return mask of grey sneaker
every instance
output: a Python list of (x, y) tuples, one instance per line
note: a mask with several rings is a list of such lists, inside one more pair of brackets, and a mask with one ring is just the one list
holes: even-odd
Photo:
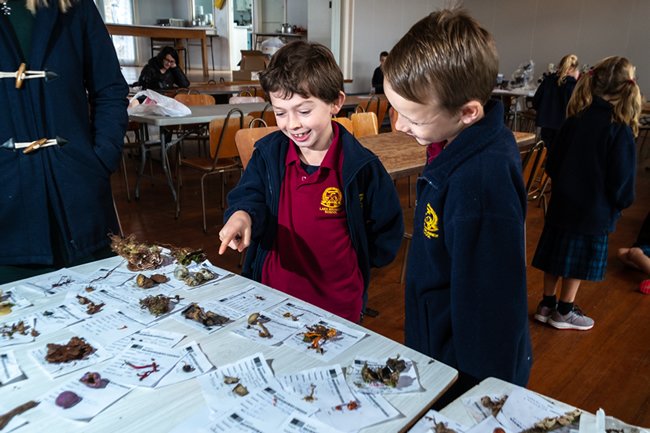
[(534, 316), (535, 319), (543, 323), (547, 323), (552, 314), (555, 310), (555, 306), (554, 308), (550, 308), (544, 305), (543, 305), (541, 301), (537, 308), (537, 310)]
[(557, 310), (554, 310), (548, 322), (552, 326), (558, 329), (565, 329), (588, 330), (594, 326), (594, 321), (586, 316), (585, 313), (576, 306), (574, 306), (573, 310), (565, 315), (561, 315)]

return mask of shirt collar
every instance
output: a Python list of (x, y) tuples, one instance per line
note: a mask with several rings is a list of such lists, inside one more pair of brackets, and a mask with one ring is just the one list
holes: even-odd
[[(340, 172), (342, 169), (342, 142), (339, 133), (339, 127), (336, 122), (332, 121), (332, 126), (334, 137), (323, 161), (319, 167), (323, 167)], [(300, 164), (300, 159), (298, 154), (297, 147), (294, 142), (290, 138), (290, 145), (287, 154), (285, 165), (286, 167), (293, 163)]]

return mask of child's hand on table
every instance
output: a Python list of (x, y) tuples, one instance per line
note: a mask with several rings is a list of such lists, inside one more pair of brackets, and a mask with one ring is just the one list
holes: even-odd
[(244, 211), (236, 211), (229, 219), (219, 233), (219, 236), (221, 243), (219, 250), (219, 254), (221, 255), (226, 251), (226, 247), (229, 247), (234, 250), (241, 252), (250, 245), (252, 221), (249, 214)]

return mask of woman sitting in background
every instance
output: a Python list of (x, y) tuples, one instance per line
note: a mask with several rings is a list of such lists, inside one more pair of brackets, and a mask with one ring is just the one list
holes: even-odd
[(189, 81), (183, 71), (177, 65), (180, 61), (177, 53), (172, 47), (166, 46), (154, 57), (150, 59), (141, 72), (138, 83), (144, 89), (169, 89), (175, 87), (180, 87), (185, 88), (189, 86)]

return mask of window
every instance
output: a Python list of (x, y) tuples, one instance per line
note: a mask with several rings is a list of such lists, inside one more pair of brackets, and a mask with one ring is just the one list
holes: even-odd
[[(96, 3), (106, 23), (121, 24), (134, 24), (133, 11), (133, 0), (95, 0)], [(131, 36), (111, 36), (121, 65), (136, 65), (136, 57), (135, 38)]]

